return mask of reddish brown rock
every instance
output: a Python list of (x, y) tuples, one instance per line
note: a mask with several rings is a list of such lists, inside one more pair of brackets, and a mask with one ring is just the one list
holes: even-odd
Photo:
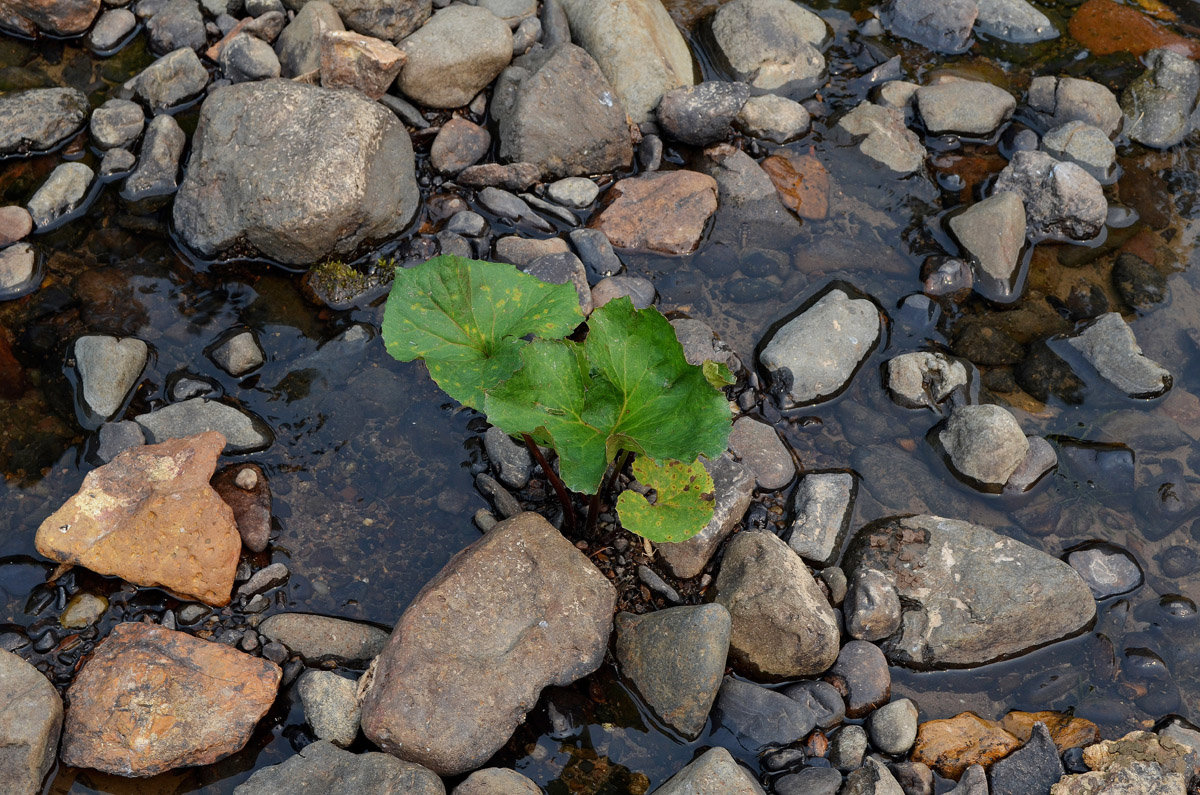
[(40, 525), (34, 542), (39, 553), (58, 562), (81, 565), (102, 574), (118, 576), (139, 585), (162, 586), (178, 594), (218, 606), (229, 603), (241, 546), (233, 512), (208, 483), (226, 439), (220, 432), (208, 431), (197, 435), (128, 450), (87, 475), (79, 491)]
[(466, 187), (481, 187), (496, 186), (509, 190), (526, 190), (541, 179), (540, 170), (536, 164), (519, 162), (506, 164), (486, 163), (467, 167), (458, 175), (455, 181), (460, 185)]
[(27, 210), (23, 207), (11, 205), (0, 207), (0, 248), (8, 246), (23, 239), (31, 233), (33, 228), (32, 218)]
[(1023, 744), (1029, 740), (1035, 723), (1039, 722), (1044, 723), (1054, 743), (1060, 753), (1072, 748), (1089, 746), (1101, 741), (1099, 727), (1091, 721), (1064, 713), (1049, 711), (1035, 712), (1013, 711), (1001, 718), (1001, 726)]
[(69, 688), (61, 757), (62, 764), (95, 769), (124, 776), (145, 777), (183, 766), (210, 764), (241, 749), (274, 701), (282, 673), (275, 663), (248, 655), (227, 646), (149, 624), (129, 623), (117, 625), (109, 636), (98, 645)]
[(430, 148), (430, 161), (436, 170), (444, 174), (455, 174), (474, 164), (486, 154), (491, 142), (491, 137), (487, 130), (461, 117), (453, 117), (442, 126)]
[(1007, 755), (1020, 746), (1020, 740), (991, 721), (985, 721), (969, 711), (948, 719), (927, 721), (919, 726), (912, 760), (926, 764), (943, 776), (957, 780), (967, 768), (976, 763), (985, 767)]
[(267, 547), (271, 529), (271, 492), (262, 469), (253, 463), (224, 468), (212, 478), (211, 484), (225, 503), (231, 507), (239, 534), (245, 547), (254, 552), (261, 552)]
[(1075, 12), (1069, 23), (1069, 34), (1096, 55), (1106, 55), (1123, 51), (1139, 57), (1152, 49), (1167, 48), (1194, 59), (1200, 57), (1200, 43), (1176, 33), (1130, 6), (1121, 5), (1113, 0), (1088, 0)]
[(389, 42), (347, 31), (327, 31), (321, 36), (320, 49), (320, 73), (321, 85), (327, 88), (350, 88), (361, 92), (374, 100), (378, 100), (403, 68), (407, 55)]
[(799, 155), (781, 149), (781, 153), (765, 158), (761, 165), (771, 180), (784, 204), (801, 218), (820, 221), (828, 216), (830, 182), (828, 172), (814, 155)]
[(10, 27), (26, 32), (32, 32), (29, 28), (34, 27), (38, 30), (55, 35), (72, 36), (86, 31), (100, 10), (101, 0), (5, 0), (0, 6), (0, 20)]
[(698, 244), (706, 223), (717, 209), (717, 184), (711, 176), (691, 171), (680, 170), (657, 172), (621, 180), (609, 190), (610, 202), (590, 225), (602, 231), (613, 245), (621, 248), (642, 249), (670, 255), (681, 255), (693, 251)]
[(4, 334), (0, 332), (0, 399), (15, 400), (23, 394), (26, 388), (26, 383), (23, 369), (12, 353), (11, 348)]

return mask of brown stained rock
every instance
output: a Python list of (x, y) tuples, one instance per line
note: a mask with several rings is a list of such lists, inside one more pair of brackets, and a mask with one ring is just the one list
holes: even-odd
[(992, 721), (985, 721), (969, 711), (948, 719), (927, 721), (919, 726), (911, 761), (927, 764), (942, 776), (957, 780), (968, 767), (976, 763), (985, 767), (1006, 756), (1021, 745), (1019, 739)]
[(1107, 55), (1124, 51), (1139, 57), (1152, 49), (1161, 48), (1169, 49), (1194, 59), (1200, 56), (1200, 43), (1173, 32), (1133, 7), (1119, 4), (1113, 0), (1088, 0), (1076, 10), (1068, 25), (1070, 35), (1096, 55)]
[(40, 525), (34, 542), (39, 553), (55, 561), (84, 566), (101, 574), (117, 576), (139, 585), (162, 586), (178, 594), (221, 607), (229, 602), (241, 545), (232, 510), (208, 484), (226, 439), (220, 432), (209, 432), (128, 450), (87, 475), (79, 491)]
[(486, 187), (499, 187), (509, 190), (526, 190), (541, 179), (540, 169), (536, 164), (519, 162), (506, 164), (488, 163), (469, 166), (459, 173), (455, 180), (460, 186), (477, 188)]
[(711, 176), (690, 171), (679, 170), (657, 172), (621, 180), (609, 190), (610, 202), (590, 225), (602, 231), (613, 245), (620, 248), (641, 249), (671, 255), (687, 254), (696, 248), (708, 220), (717, 209), (717, 184)]
[(455, 556), (437, 576), (425, 586), (399, 620), (364, 692), (362, 724), (365, 735), (382, 748), (405, 760), (417, 762), (442, 775), (453, 775), (477, 768), (503, 746), (547, 685), (566, 685), (592, 672), (602, 663), (612, 625), (615, 590), (595, 566), (540, 515), (525, 512), (496, 525), (488, 534)]
[(781, 153), (765, 158), (761, 164), (774, 185), (782, 202), (800, 217), (812, 220), (822, 220), (828, 216), (830, 182), (828, 172), (814, 155), (799, 155), (781, 149)]
[(210, 764), (241, 749), (275, 699), (282, 672), (274, 663), (250, 656), (222, 644), (210, 642), (151, 624), (121, 623), (98, 646), (70, 686), (61, 754), (62, 764), (135, 777), (150, 776), (182, 766)]
[(12, 27), (23, 32), (30, 32), (31, 25), (44, 32), (60, 36), (70, 36), (82, 33), (87, 30), (98, 13), (101, 6), (100, 0), (7, 0), (0, 4), (0, 19), (8, 27)]
[(211, 484), (222, 499), (232, 509), (237, 529), (246, 548), (254, 552), (262, 552), (267, 546), (271, 529), (271, 492), (263, 471), (256, 464), (244, 464), (236, 466), (224, 468), (211, 479)]
[(330, 30), (322, 35), (320, 43), (320, 73), (321, 85), (327, 88), (348, 88), (360, 91), (372, 99), (379, 100), (406, 63), (406, 54), (389, 42), (352, 32)]
[(1013, 711), (1001, 718), (1001, 726), (1022, 743), (1027, 742), (1031, 736), (1034, 724), (1038, 722), (1045, 724), (1055, 745), (1060, 753), (1072, 748), (1089, 746), (1101, 741), (1099, 726), (1091, 721), (1064, 713), (1049, 711), (1035, 712)]
[(486, 154), (491, 142), (491, 135), (486, 129), (460, 117), (452, 117), (441, 127), (430, 148), (431, 163), (440, 174), (455, 174), (474, 164)]

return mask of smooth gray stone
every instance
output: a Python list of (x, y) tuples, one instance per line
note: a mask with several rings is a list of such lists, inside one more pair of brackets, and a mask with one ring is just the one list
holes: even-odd
[(14, 794), (42, 792), (44, 780), (55, 760), (63, 718), (62, 700), (50, 681), (32, 665), (11, 652), (0, 648), (0, 759), (0, 791)]
[(454, 789), (452, 795), (542, 795), (543, 790), (527, 777), (511, 769), (493, 767), (475, 771)]
[[(450, 109), (466, 105), (495, 79), (512, 59), (513, 39), (510, 27), (486, 9), (456, 4), (438, 11), (421, 27), (398, 43), (407, 60), (395, 83), (402, 94), (426, 107)], [(354, 24), (343, 15), (348, 27), (354, 30)]]
[(1100, 182), (1111, 181), (1111, 175), (1116, 157), (1116, 149), (1105, 133), (1098, 128), (1081, 121), (1072, 121), (1048, 131), (1041, 141), (1042, 148), (1053, 157), (1064, 162), (1072, 162), (1080, 166)]
[(1061, 779), (1065, 772), (1059, 753), (1044, 723), (1039, 722), (1034, 724), (1030, 739), (1023, 746), (1006, 757), (993, 763), (989, 772), (990, 789), (991, 795), (1028, 795), (1032, 793), (1047, 793)]
[(570, 231), (569, 237), (579, 257), (592, 272), (607, 277), (620, 273), (624, 266), (615, 252), (607, 237), (601, 230), (582, 228)]
[(792, 517), (787, 543), (798, 555), (816, 564), (827, 565), (836, 558), (849, 525), (858, 488), (857, 479), (852, 472), (808, 472), (803, 475), (792, 496), (791, 507)]
[(123, 8), (116, 8), (104, 11), (97, 20), (87, 37), (88, 44), (95, 51), (99, 53), (107, 53), (115, 48), (133, 31), (137, 24), (137, 19), (133, 12)]
[(87, 196), (94, 177), (94, 172), (85, 164), (78, 162), (60, 163), (29, 200), (26, 207), (37, 229), (41, 229), (53, 223), (62, 217), (77, 210)]
[(717, 50), (731, 69), (736, 78), (749, 84), (757, 93), (772, 92), (799, 99), (811, 96), (820, 86), (825, 76), (825, 60), (819, 49), (829, 37), (828, 29), (824, 21), (813, 12), (789, 0), (734, 0), (721, 6), (711, 20), (711, 34)]
[(229, 405), (201, 398), (193, 398), (179, 403), (171, 404), (134, 418), (147, 432), (152, 442), (157, 443), (173, 438), (187, 436), (209, 430), (217, 430), (225, 435), (227, 441), (225, 453), (253, 452), (264, 449), (272, 443), (274, 437), (261, 419)]
[[(1013, 191), (999, 191), (973, 205), (965, 212), (955, 216), (949, 222), (951, 230), (971, 261), (975, 275), (975, 282), (981, 293), (993, 300), (1015, 300), (1014, 290), (1026, 237), (1027, 217), (1022, 197)], [(965, 370), (962, 375), (965, 384)]]
[(257, 81), (281, 77), (281, 64), (272, 46), (259, 38), (243, 32), (238, 34), (225, 44), (220, 53), (219, 62), (223, 73), (233, 83)]
[(1130, 554), (1118, 548), (1107, 546), (1098, 546), (1073, 551), (1067, 555), (1067, 562), (1082, 578), (1088, 585), (1097, 599), (1102, 599), (1131, 591), (1142, 583), (1142, 571)]
[(160, 114), (151, 121), (147, 128), (136, 169), (126, 179), (120, 195), (123, 199), (134, 202), (173, 194), (177, 189), (177, 179), (180, 162), (186, 141), (186, 136), (174, 117), (166, 114)]
[(948, 456), (951, 467), (971, 484), (986, 490), (996, 491), (1004, 485), (1028, 455), (1029, 443), (1012, 413), (1002, 407), (992, 404), (957, 406), (938, 435), (938, 441)]
[(652, 795), (698, 795), (703, 792), (724, 795), (766, 795), (764, 791), (749, 771), (740, 766), (725, 748), (717, 747), (709, 750), (677, 773), (660, 787)]
[(109, 99), (92, 113), (90, 121), (90, 130), (92, 141), (100, 148), (106, 150), (116, 148), (130, 148), (141, 134), (145, 124), (144, 112), (138, 104), (127, 100)]
[(636, 309), (644, 309), (652, 306), (657, 295), (653, 282), (642, 277), (624, 276), (611, 276), (600, 280), (591, 290), (593, 309), (597, 309), (610, 301), (623, 297), (628, 297)]
[(906, 753), (912, 746), (916, 739), (917, 731), (918, 710), (912, 701), (906, 698), (897, 700), (876, 709), (868, 719), (867, 726), (870, 739), (875, 748), (887, 754), (897, 755)]
[(1011, 117), (1016, 107), (1016, 99), (1005, 90), (993, 84), (981, 81), (955, 79), (920, 87), (916, 92), (916, 103), (928, 132), (934, 134), (959, 133), (977, 136), (989, 136), (1004, 122)]
[(976, 29), (987, 35), (1010, 42), (1025, 44), (1054, 39), (1060, 34), (1048, 17), (1024, 0), (976, 0), (979, 12), (975, 25)]
[(368, 624), (337, 618), (305, 613), (277, 613), (266, 618), (258, 628), (260, 634), (300, 655), (310, 664), (333, 662), (344, 665), (359, 665), (367, 663), (381, 652), (388, 640), (388, 632)]
[(151, 52), (157, 55), (164, 55), (181, 48), (187, 48), (197, 51), (201, 50), (208, 44), (203, 16), (196, 0), (170, 0), (145, 23)]
[(524, 488), (528, 483), (532, 466), (531, 456), (526, 446), (515, 441), (509, 435), (499, 428), (493, 426), (488, 428), (484, 436), (485, 447), (488, 457), (497, 469), (500, 480), (508, 486), (517, 489)]
[(829, 757), (831, 765), (835, 768), (842, 771), (851, 771), (861, 767), (868, 744), (868, 738), (866, 730), (861, 726), (851, 724), (842, 727), (834, 736), (831, 743)]
[(151, 114), (170, 109), (202, 93), (209, 82), (209, 72), (200, 61), (195, 51), (187, 47), (183, 47), (161, 57), (123, 85), (123, 89), (132, 92), (149, 107)]
[(96, 457), (103, 463), (108, 463), (120, 453), (132, 448), (146, 444), (144, 432), (136, 422), (125, 420), (114, 422), (107, 422), (98, 429), (98, 444), (96, 450)]
[(729, 450), (753, 471), (759, 488), (769, 490), (778, 490), (787, 485), (795, 475), (795, 465), (786, 446), (772, 427), (752, 417), (742, 416), (735, 421), (729, 437)]
[(567, 177), (547, 184), (547, 194), (550, 199), (566, 207), (575, 208), (584, 208), (590, 206), (595, 200), (599, 193), (599, 188), (593, 180), (582, 177)]
[(97, 420), (97, 426), (115, 415), (121, 407), (130, 391), (137, 383), (147, 362), (149, 349), (144, 341), (134, 338), (118, 339), (114, 337), (87, 335), (77, 339), (74, 346), (74, 356), (79, 374), (82, 402)]
[(384, 753), (374, 752), (355, 754), (340, 749), (324, 740), (310, 744), (281, 764), (260, 769), (234, 790), (235, 795), (279, 795), (283, 793), (319, 792), (326, 795), (445, 795), (445, 788), (440, 778), (428, 769)]
[(1143, 354), (1131, 328), (1118, 313), (1111, 312), (1102, 315), (1080, 332), (1068, 338), (1067, 343), (1080, 353), (1105, 381), (1130, 397), (1147, 398), (1157, 397), (1170, 389), (1173, 382), (1170, 372)]
[(748, 682), (726, 677), (720, 689), (713, 710), (713, 716), (716, 723), (734, 734), (740, 744), (749, 752), (758, 753), (769, 748), (786, 746), (803, 739), (816, 725), (816, 718), (804, 705), (776, 691)]
[(774, 792), (778, 795), (837, 795), (842, 785), (843, 779), (842, 775), (837, 769), (831, 768), (809, 767), (795, 773), (786, 775), (774, 781)]
[(38, 274), (37, 255), (32, 244), (21, 242), (0, 249), (0, 296), (6, 299), (16, 297), (21, 294), (36, 288), (35, 280)]
[(297, 691), (303, 705), (306, 721), (318, 738), (329, 741), (341, 747), (349, 746), (357, 737), (362, 708), (357, 700), (358, 683), (330, 671), (308, 670), (299, 677), (296, 684)]
[(591, 290), (588, 284), (586, 271), (582, 262), (575, 255), (568, 252), (548, 254), (537, 258), (522, 269), (526, 273), (550, 284), (571, 284), (575, 287), (583, 316), (588, 316), (593, 310)]
[(853, 139), (860, 139), (858, 146), (862, 153), (900, 175), (912, 174), (923, 168), (926, 155), (926, 150), (915, 133), (908, 129), (901, 111), (864, 101), (838, 121), (837, 128)]
[(735, 122), (737, 127), (749, 135), (777, 143), (786, 143), (804, 134), (811, 126), (811, 115), (803, 105), (788, 98), (772, 94), (748, 98), (737, 115)]
[(209, 353), (210, 358), (228, 374), (237, 377), (244, 375), (262, 365), (264, 361), (264, 354), (253, 331), (242, 330), (223, 340)]
[(881, 20), (890, 32), (939, 52), (952, 54), (964, 52), (969, 46), (972, 29), (979, 13), (979, 8), (975, 0), (887, 0), (882, 7)]
[(888, 575), (873, 569), (858, 569), (847, 591), (843, 606), (847, 634), (857, 639), (867, 641), (877, 641), (885, 639), (899, 629), (902, 618), (901, 605), (896, 587)]
[(790, 686), (781, 691), (787, 696), (804, 704), (816, 718), (816, 726), (825, 729), (830, 729), (841, 724), (846, 716), (846, 705), (841, 695), (834, 686), (824, 680), (807, 680)]

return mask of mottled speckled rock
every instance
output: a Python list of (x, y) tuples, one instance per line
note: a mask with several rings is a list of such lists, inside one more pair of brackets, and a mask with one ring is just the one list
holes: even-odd
[(8, 93), (0, 98), (0, 155), (20, 154), (48, 150), (65, 141), (81, 129), (88, 116), (88, 103), (85, 94), (73, 88), (44, 88)]
[(655, 172), (620, 180), (607, 192), (611, 200), (590, 225), (604, 233), (614, 247), (640, 249), (664, 254), (677, 255), (689, 253), (697, 247), (707, 222), (717, 208), (717, 183), (709, 175), (683, 170)]
[(232, 510), (208, 484), (225, 441), (219, 432), (206, 432), (198, 435), (125, 451), (108, 464), (89, 472), (78, 493), (40, 524), (35, 541), (38, 553), (60, 562), (81, 565), (105, 575), (115, 575), (142, 586), (162, 586), (184, 596), (223, 606), (229, 602), (241, 546)]
[(40, 671), (14, 654), (0, 648), (0, 792), (18, 794), (40, 792), (43, 780), (54, 762), (63, 718), (62, 702), (54, 687)]
[(727, 795), (766, 795), (764, 791), (750, 772), (739, 765), (725, 748), (717, 747), (709, 750), (677, 773), (654, 792), (654, 795)]
[(340, 749), (326, 741), (319, 741), (306, 746), (298, 753), (280, 764), (261, 769), (234, 790), (234, 795), (279, 795), (283, 793), (310, 793), (324, 795), (445, 795), (445, 788), (440, 778), (430, 770), (379, 752), (356, 754)]
[(97, 647), (70, 686), (61, 754), (62, 763), (132, 777), (150, 776), (182, 766), (210, 764), (241, 749), (275, 699), (282, 672), (273, 662), (250, 656), (232, 648), (150, 624), (126, 623), (118, 625)]

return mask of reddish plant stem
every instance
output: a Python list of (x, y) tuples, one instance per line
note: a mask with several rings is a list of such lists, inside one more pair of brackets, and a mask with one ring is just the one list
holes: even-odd
[(621, 451), (618, 456), (614, 465), (609, 471), (597, 493), (591, 497), (585, 528), (585, 536), (589, 538), (593, 536), (601, 505), (601, 495), (610, 492), (614, 485), (616, 478), (626, 465), (631, 455), (631, 451)]
[(561, 479), (551, 466), (536, 443), (529, 434), (522, 434), (522, 438), (533, 457), (541, 467), (547, 478), (551, 483), (558, 497), (564, 513), (564, 517), (569, 533), (573, 535), (577, 534), (577, 527), (574, 509), (568, 491)]

